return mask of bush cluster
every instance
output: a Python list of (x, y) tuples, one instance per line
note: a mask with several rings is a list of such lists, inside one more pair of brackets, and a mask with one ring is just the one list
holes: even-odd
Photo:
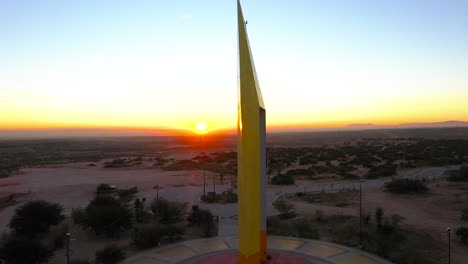
[(294, 177), (288, 174), (282, 174), (278, 173), (277, 175), (272, 178), (271, 179), (271, 183), (275, 185), (291, 185), (295, 183)]
[(396, 174), (396, 166), (393, 164), (388, 164), (387, 162), (387, 164), (376, 166), (371, 168), (367, 174), (364, 176), (369, 179), (373, 179), (381, 177), (387, 177), (392, 176)]
[[(53, 255), (55, 249), (63, 246), (63, 240), (68, 229), (67, 225), (57, 226), (64, 218), (62, 205), (41, 200), (29, 201), (16, 209), (15, 213), (11, 219), (9, 225), (13, 232), (3, 234), (0, 240), (0, 258), (10, 264), (38, 264), (47, 262)], [(44, 237), (47, 232), (49, 237)]]
[(88, 228), (94, 231), (97, 235), (104, 234), (109, 237), (117, 236), (122, 232), (131, 228), (132, 226), (132, 214), (130, 209), (127, 204), (121, 202), (112, 196), (101, 195), (95, 197), (84, 210), (78, 209), (74, 209), (72, 212), (73, 221), (86, 229)]
[(295, 217), (295, 210), (294, 205), (288, 202), (285, 199), (279, 198), (273, 202), (273, 204), (274, 208), (278, 210), (280, 213), (280, 217), (283, 219), (289, 219)]
[(187, 218), (187, 221), (193, 226), (197, 226), (201, 228), (205, 237), (210, 237), (216, 234), (215, 233), (217, 227), (212, 214), (210, 210), (198, 208), (200, 207), (196, 205), (195, 204), (192, 208), (191, 212)]
[(202, 195), (201, 198), (202, 201), (210, 203), (214, 203), (218, 202), (225, 203), (236, 203), (238, 200), (238, 196), (236, 192), (235, 193), (233, 189), (229, 189), (219, 194), (212, 192), (210, 192), (209, 191), (207, 195)]
[(460, 242), (464, 244), (468, 244), (468, 227), (460, 227), (456, 230), (456, 234), (457, 236), (460, 240)]
[(450, 171), (447, 180), (450, 181), (458, 182), (463, 181), (468, 181), (468, 166), (461, 166), (459, 170)]
[(125, 252), (119, 247), (115, 245), (109, 245), (102, 249), (97, 251), (96, 254), (96, 264), (115, 264), (125, 259)]
[(181, 221), (185, 217), (187, 208), (187, 203), (174, 202), (170, 201), (164, 198), (160, 197), (154, 200), (151, 205), (151, 209), (154, 215), (160, 222), (165, 223), (173, 223)]
[(159, 245), (161, 241), (165, 239), (171, 242), (179, 240), (184, 233), (184, 229), (182, 225), (172, 224), (165, 225), (158, 223), (151, 223), (147, 224), (138, 225), (135, 229), (134, 234), (132, 238), (132, 241), (135, 246), (140, 249), (144, 249), (154, 247)]
[(9, 226), (17, 233), (29, 237), (35, 237), (40, 234), (47, 232), (52, 225), (56, 225), (64, 219), (63, 210), (62, 206), (56, 203), (50, 203), (43, 200), (27, 201), (23, 206), (17, 208), (14, 215), (10, 221)]
[(271, 216), (267, 218), (267, 232), (275, 235), (290, 236), (299, 237), (311, 239), (320, 239), (320, 234), (318, 228), (314, 225), (312, 221), (304, 218), (298, 219), (291, 223), (283, 222), (276, 216)]
[(424, 182), (418, 179), (395, 179), (387, 183), (385, 183), (385, 190), (394, 193), (417, 193), (426, 192), (428, 189)]

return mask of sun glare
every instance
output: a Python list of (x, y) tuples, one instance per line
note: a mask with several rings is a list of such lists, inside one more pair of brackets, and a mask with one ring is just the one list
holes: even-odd
[(207, 128), (207, 125), (204, 123), (198, 123), (196, 126), (198, 131), (200, 132), (204, 132)]

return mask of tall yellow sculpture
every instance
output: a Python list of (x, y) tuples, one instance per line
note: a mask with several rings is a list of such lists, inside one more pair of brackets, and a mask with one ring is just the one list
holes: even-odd
[(255, 68), (252, 57), (241, 6), (238, 0), (238, 26), (239, 68), (238, 91), (238, 123), (237, 127), (238, 139), (238, 191), (239, 195), (238, 206), (238, 251), (238, 264), (251, 263), (258, 264), (266, 261), (267, 238), (266, 227), (266, 165), (265, 140), (266, 136), (265, 109), (260, 89), (258, 83)]

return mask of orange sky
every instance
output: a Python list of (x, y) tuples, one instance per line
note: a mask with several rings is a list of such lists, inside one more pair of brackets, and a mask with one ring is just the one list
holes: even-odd
[[(0, 9), (0, 46), (0, 129), (75, 128), (111, 128), (189, 130), (194, 132), (197, 123), (207, 123), (207, 131), (234, 129), (237, 118), (237, 38), (235, 1), (211, 1), (206, 3), (189, 0), (182, 6), (174, 2), (152, 1), (135, 4), (124, 1), (109, 5), (96, 1), (84, 0), (78, 5), (68, 1), (51, 3), (47, 8), (10, 1)], [(248, 31), (257, 73), (267, 112), (268, 128), (327, 128), (359, 123), (390, 124), (455, 120), (468, 121), (468, 62), (467, 29), (466, 3), (436, 3), (408, 1), (403, 6), (397, 1), (362, 1), (336, 4), (332, 1), (244, 1), (244, 15), (249, 18)]]

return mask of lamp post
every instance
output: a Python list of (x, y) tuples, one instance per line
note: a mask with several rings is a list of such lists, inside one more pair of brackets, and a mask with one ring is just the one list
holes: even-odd
[(360, 184), (359, 193), (359, 221), (360, 225), (359, 236), (359, 244), (361, 248), (362, 246), (362, 183)]
[(71, 235), (70, 233), (66, 233), (67, 245), (67, 250), (66, 254), (67, 260), (67, 264), (71, 263), (70, 262), (70, 239)]
[(159, 189), (161, 189), (161, 185), (160, 187), (157, 183), (153, 188), (156, 189), (156, 199), (158, 202), (159, 198)]
[(451, 229), (449, 228), (447, 228), (448, 244), (448, 264), (451, 264), (451, 246), (450, 235), (451, 231), (450, 233)]

